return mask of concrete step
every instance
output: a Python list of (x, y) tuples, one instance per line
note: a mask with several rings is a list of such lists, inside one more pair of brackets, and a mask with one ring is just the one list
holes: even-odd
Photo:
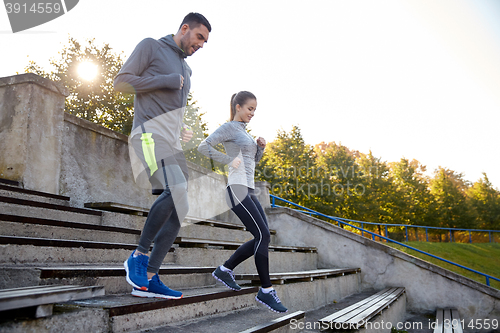
[[(71, 304), (83, 307), (100, 308), (108, 312), (113, 332), (134, 331), (160, 327), (166, 323), (170, 324), (193, 319), (255, 307), (259, 308), (264, 314), (268, 314), (270, 310), (254, 301), (258, 287), (245, 287), (239, 292), (231, 291), (224, 287), (201, 288), (184, 291), (185, 296), (179, 300), (162, 300), (138, 299), (129, 295), (120, 295), (97, 298), (86, 301), (76, 301)], [(348, 275), (305, 282), (293, 283), (275, 286), (278, 294), (284, 305), (292, 312), (323, 306), (359, 290), (358, 278), (357, 274)], [(243, 331), (251, 327), (242, 327), (237, 331)], [(267, 319), (255, 324), (269, 321)]]
[[(275, 314), (269, 311), (266, 307), (255, 301), (255, 296), (259, 288), (246, 286), (239, 292), (231, 291), (224, 287), (208, 287), (197, 289), (183, 290), (184, 296), (181, 300), (170, 300), (139, 298), (129, 295), (108, 295), (87, 300), (81, 300), (59, 305), (57, 309), (58, 314), (44, 320), (9, 322), (0, 324), (0, 332), (37, 332), (70, 331), (75, 327), (80, 327), (81, 331), (104, 332), (129, 332), (161, 327), (167, 325), (171, 328), (178, 324), (183, 325), (195, 320), (206, 319), (210, 321), (211, 316), (229, 314), (246, 309), (253, 309), (257, 314), (251, 326), (246, 324), (237, 328), (236, 332), (240, 332), (275, 318)], [(352, 274), (315, 280), (309, 282), (287, 283), (275, 286), (278, 294), (284, 305), (288, 308), (290, 313), (298, 311), (317, 308), (330, 304), (351, 294), (359, 292), (359, 281), (358, 274)]]
[[(212, 223), (204, 221), (198, 221), (180, 228), (179, 236), (185, 238), (193, 238), (215, 240), (243, 243), (252, 239), (253, 237), (251, 233), (245, 230), (245, 226), (226, 223)], [(275, 243), (276, 232), (271, 234), (271, 244)]]
[[(0, 266), (3, 273), (3, 277), (0, 281), (0, 289), (16, 286), (49, 285), (55, 284), (70, 285), (97, 285), (105, 287), (106, 294), (114, 294), (127, 293), (131, 292), (132, 288), (126, 281), (125, 276), (125, 271), (123, 265), (112, 265), (100, 266), (94, 265), (30, 267), (8, 266)], [(215, 279), (210, 275), (216, 267), (186, 267), (174, 265), (163, 265), (160, 269), (159, 273), (160, 277), (165, 284), (174, 289), (179, 289), (198, 288), (206, 286), (215, 286)], [(4, 284), (10, 280), (10, 285)]]
[(63, 221), (84, 223), (100, 225), (102, 220), (103, 212), (101, 211), (81, 208), (71, 207), (63, 205), (16, 198), (0, 196), (0, 211), (2, 214), (9, 215), (38, 218)]
[[(308, 281), (311, 282), (315, 279), (325, 279), (330, 277), (341, 276), (348, 274), (357, 274), (360, 270), (356, 268), (334, 268), (332, 269), (319, 269), (304, 271), (285, 272), (275, 273), (270, 273), (270, 279), (273, 284), (283, 284), (293, 282), (304, 282)], [(238, 280), (249, 281), (249, 283), (256, 284), (260, 285), (260, 280), (258, 274), (235, 274), (235, 279)]]
[(8, 236), (44, 238), (67, 240), (78, 240), (104, 242), (113, 242), (138, 243), (140, 235), (140, 230), (134, 229), (104, 226), (100, 225), (77, 222), (70, 222), (58, 220), (2, 214), (0, 214), (0, 231), (3, 236)]
[[(115, 242), (138, 243), (141, 232), (141, 229), (136, 229), (102, 225), (31, 217), (4, 214), (0, 214), (0, 226), (1, 234), (5, 236), (31, 237), (40, 238), (48, 238), (70, 240), (83, 240), (103, 242)], [(195, 224), (191, 224), (181, 228), (178, 236), (185, 239), (199, 239), (204, 238), (212, 242), (224, 241), (225, 242), (234, 242), (240, 244), (254, 238), (249, 232), (239, 230)], [(275, 239), (271, 236), (271, 243)]]
[(0, 291), (0, 311), (3, 317), (7, 315), (15, 317), (19, 315), (37, 318), (49, 316), (53, 314), (53, 304), (74, 300), (82, 299), (86, 299), (99, 296), (104, 295), (104, 288), (100, 286), (56, 285), (50, 286), (33, 286), (21, 288), (4, 289)]
[[(176, 264), (186, 266), (218, 266), (224, 263), (234, 252), (234, 250), (230, 250), (218, 248), (192, 248), (176, 247), (175, 252)], [(318, 257), (317, 253), (289, 252), (279, 252), (269, 251), (269, 262), (270, 272), (288, 272), (294, 270), (312, 270), (317, 268), (318, 261)], [(239, 265), (235, 270), (235, 274), (252, 273), (256, 273), (254, 258), (252, 257)]]
[[(0, 264), (48, 265), (55, 264), (120, 264), (130, 256), (130, 252), (137, 248), (137, 244), (123, 243), (97, 242), (87, 241), (35, 238), (27, 237), (0, 236)], [(165, 258), (164, 263), (174, 263), (174, 249), (172, 248)]]
[(24, 189), (20, 187), (16, 186), (8, 185), (0, 182), (0, 196), (13, 198), (33, 201), (54, 204), (66, 206), (70, 206), (70, 198), (65, 196), (58, 195), (52, 194), (36, 191)]
[[(100, 242), (92, 241), (10, 236), (0, 236), (0, 264), (78, 264), (105, 264), (122, 263), (137, 246), (135, 243)], [(224, 263), (232, 254), (237, 246), (236, 242), (218, 242), (207, 240), (178, 238), (163, 263), (173, 263), (183, 266), (217, 266)], [(270, 246), (270, 251), (269, 255), (271, 272), (286, 272), (294, 270), (311, 270), (317, 268), (317, 254), (307, 247), (303, 248), (297, 247)], [(244, 262), (234, 271), (238, 273), (252, 273), (256, 271), (253, 259)], [(231, 250), (225, 249), (225, 247), (231, 248)]]
[(161, 333), (196, 332), (211, 333), (231, 332), (254, 333), (272, 332), (276, 333), (293, 332), (289, 330), (290, 322), (300, 322), (304, 320), (304, 311), (298, 311), (284, 314), (280, 314), (264, 310), (256, 306), (244, 309), (222, 314), (205, 317), (198, 319), (185, 321), (162, 326), (157, 328), (138, 331), (136, 332)]

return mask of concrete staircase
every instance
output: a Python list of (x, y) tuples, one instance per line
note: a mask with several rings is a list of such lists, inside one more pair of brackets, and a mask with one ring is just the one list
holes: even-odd
[[(224, 262), (240, 244), (252, 237), (241, 224), (197, 219), (190, 219), (190, 224), (182, 228), (160, 271), (161, 280), (170, 287), (184, 292), (182, 300), (144, 299), (130, 296), (131, 287), (126, 283), (123, 262), (135, 248), (146, 217), (96, 209), (71, 207), (67, 197), (25, 190), (12, 184), (0, 184), (0, 288), (4, 289), (42, 285), (66, 285), (105, 286), (105, 295), (83, 300), (76, 300), (54, 305), (53, 316), (42, 318), (1, 318), (0, 332), (178, 332), (283, 332), (291, 330), (291, 323), (304, 323), (308, 315), (339, 303), (346, 297), (361, 294), (359, 269), (355, 267), (318, 267), (318, 255), (316, 247), (277, 245), (275, 239), (280, 231), (273, 231), (270, 249), (271, 279), (283, 303), (289, 310), (288, 314), (275, 314), (256, 302), (254, 298), (258, 289), (258, 279), (253, 260), (247, 260), (234, 271), (242, 290), (234, 292), (215, 282), (211, 275), (216, 266)], [(404, 311), (396, 316), (404, 319)]]

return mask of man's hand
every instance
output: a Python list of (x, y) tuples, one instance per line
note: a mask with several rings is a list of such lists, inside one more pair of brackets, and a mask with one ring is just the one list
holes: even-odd
[(181, 133), (182, 141), (184, 142), (188, 142), (192, 139), (193, 135), (193, 132), (189, 126), (184, 126), (182, 129)]
[(184, 78), (181, 74), (180, 76), (181, 78), (181, 82), (179, 90), (181, 90), (183, 87), (184, 82)]
[(266, 140), (264, 138), (260, 137), (257, 140), (258, 147), (259, 145), (261, 148), (265, 148), (266, 146)]

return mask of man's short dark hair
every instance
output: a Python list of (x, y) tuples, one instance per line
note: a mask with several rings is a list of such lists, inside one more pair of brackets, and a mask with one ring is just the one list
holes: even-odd
[(185, 16), (179, 28), (180, 29), (184, 24), (188, 24), (191, 30), (192, 29), (193, 29), (199, 26), (199, 25), (203, 25), (207, 28), (210, 33), (211, 31), (211, 26), (207, 19), (201, 14), (193, 12), (191, 12)]

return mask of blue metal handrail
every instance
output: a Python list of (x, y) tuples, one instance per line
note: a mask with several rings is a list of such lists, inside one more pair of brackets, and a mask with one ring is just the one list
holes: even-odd
[[(330, 216), (323, 214), (313, 210), (306, 207), (301, 206), (288, 200), (275, 196), (271, 194), (272, 207), (277, 207), (275, 200), (277, 199), (292, 205), (298, 207), (305, 212), (324, 217), (328, 219), (336, 221), (340, 227), (341, 223), (349, 226), (372, 235), (372, 239), (375, 240), (375, 237), (379, 237), (379, 239), (383, 239), (389, 242), (389, 241), (410, 249), (423, 254), (434, 258), (440, 260), (485, 277), (487, 286), (490, 286), (490, 279), (492, 279), (500, 282), (500, 279), (459, 264), (418, 249), (405, 244), (380, 235), (370, 231), (350, 224), (343, 221), (341, 221), (345, 219)], [(365, 222), (355, 221), (362, 223), (369, 223)]]
[[(360, 223), (362, 226), (366, 224), (371, 225), (380, 225), (385, 227), (386, 235), (388, 235), (387, 231), (387, 227), (392, 226), (405, 227), (405, 238), (408, 242), (408, 228), (420, 228), (425, 229), (426, 237), (426, 241), (429, 241), (428, 233), (428, 229), (441, 230), (445, 230), (450, 232), (450, 242), (454, 241), (453, 240), (453, 232), (458, 231), (467, 231), (469, 234), (469, 243), (472, 243), (472, 237), (471, 232), (488, 232), (489, 238), (489, 242), (492, 243), (492, 233), (500, 233), (500, 230), (476, 229), (454, 228), (448, 228), (427, 226), (400, 224), (378, 223), (361, 221), (343, 218), (330, 216), (328, 217), (333, 218), (337, 218), (342, 220), (351, 222)], [(275, 203), (274, 198), (284, 201), (286, 200), (276, 196), (270, 195), (272, 199), (272, 208), (277, 206)], [(310, 215), (318, 215), (315, 211), (306, 211), (295, 209), (297, 211), (309, 214)], [(287, 202), (289, 203), (301, 207), (300, 205), (297, 205), (291, 202)]]

